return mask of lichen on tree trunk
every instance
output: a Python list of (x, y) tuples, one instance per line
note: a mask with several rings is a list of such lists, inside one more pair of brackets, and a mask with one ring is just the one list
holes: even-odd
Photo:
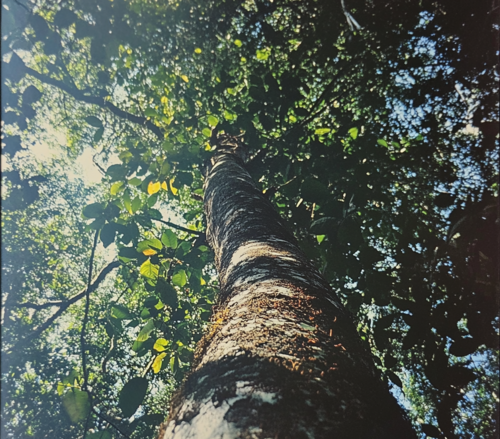
[(212, 159), (205, 182), (205, 207), (207, 219), (207, 238), (214, 251), (220, 283), (220, 297), (211, 328), (199, 344), (192, 371), (173, 400), (164, 438), (332, 438), (339, 439), (412, 438), (416, 437), (402, 411), (377, 373), (369, 352), (361, 343), (350, 314), (344, 308), (328, 284), (305, 256), (270, 203), (258, 190), (245, 168), (241, 157), (242, 148), (237, 139), (226, 137)]

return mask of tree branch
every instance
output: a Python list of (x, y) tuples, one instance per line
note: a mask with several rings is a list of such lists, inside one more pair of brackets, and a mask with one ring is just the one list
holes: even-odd
[[(59, 309), (43, 323), (36, 328), (29, 334), (25, 337), (17, 342), (7, 353), (9, 354), (20, 348), (22, 344), (28, 344), (35, 340), (45, 330), (73, 304), (82, 298), (96, 290), (100, 283), (102, 282), (109, 272), (121, 265), (117, 260), (109, 264), (102, 270), (89, 287), (72, 297), (66, 301), (56, 302), (48, 302), (52, 304), (46, 306), (59, 306)], [(31, 304), (18, 304), (21, 306), (33, 308), (37, 309), (37, 306), (28, 306)], [(45, 308), (43, 303), (38, 309)]]
[[(56, 306), (59, 307), (64, 307), (63, 311), (69, 307), (72, 304), (78, 301), (85, 296), (87, 289), (86, 287), (85, 289), (75, 295), (67, 300), (61, 301), (56, 301), (48, 302), (41, 304), (33, 304), (29, 302), (23, 303), (17, 303), (12, 306), (18, 307), (25, 308), (30, 308), (38, 310)], [(103, 268), (96, 278), (94, 280), (90, 286), (90, 292), (93, 292), (105, 278), (109, 272), (116, 268), (121, 264), (117, 261), (113, 261)]]
[(189, 229), (161, 219), (154, 219), (154, 220), (162, 223), (180, 231), (182, 231), (199, 236), (204, 235), (204, 232), (197, 231)]
[(99, 106), (99, 107), (107, 109), (117, 116), (136, 124), (144, 126), (154, 133), (160, 140), (163, 140), (164, 136), (160, 128), (155, 125), (146, 118), (132, 114), (121, 109), (112, 103), (100, 97), (86, 95), (83, 92), (68, 85), (63, 82), (42, 74), (27, 66), (23, 62), (26, 73), (34, 77), (47, 84), (54, 86), (67, 93), (76, 99), (80, 101)]

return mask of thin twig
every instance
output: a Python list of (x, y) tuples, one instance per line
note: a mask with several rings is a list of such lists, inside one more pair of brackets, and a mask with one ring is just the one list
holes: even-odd
[(85, 95), (82, 91), (69, 86), (63, 82), (42, 74), (25, 65), (26, 73), (36, 78), (45, 83), (56, 87), (72, 96), (77, 100), (98, 106), (109, 110), (117, 116), (139, 125), (147, 127), (151, 131), (161, 140), (163, 140), (164, 135), (160, 128), (155, 125), (149, 120), (147, 118), (135, 115), (118, 108), (117, 106), (101, 97)]
[(90, 286), (66, 301), (56, 302), (50, 302), (39, 305), (27, 303), (15, 305), (18, 306), (39, 309), (54, 306), (59, 306), (59, 309), (48, 319), (42, 324), (36, 328), (29, 334), (17, 342), (7, 353), (9, 354), (22, 348), (26, 348), (26, 345), (36, 340), (40, 334), (46, 330), (56, 319), (62, 315), (65, 310), (69, 308), (69, 306), (86, 296), (87, 292), (89, 294), (93, 292), (105, 278), (109, 272), (121, 265), (117, 260), (107, 265), (99, 274)]
[(129, 439), (130, 439), (130, 436), (126, 433), (117, 425), (109, 419), (104, 415), (98, 411), (97, 411), (95, 407), (93, 407), (92, 410), (99, 418), (103, 420), (109, 424), (122, 435), (126, 438)]
[(167, 221), (160, 219), (154, 219), (154, 220), (162, 223), (180, 231), (182, 231), (199, 236), (204, 235), (204, 232), (193, 230), (180, 226), (170, 222), (171, 221)]
[(87, 286), (85, 296), (86, 300), (85, 305), (84, 317), (80, 334), (80, 340), (82, 360), (83, 378), (84, 381), (82, 386), (83, 390), (87, 391), (88, 384), (88, 380), (87, 361), (85, 347), (85, 338), (86, 326), (88, 322), (90, 303), (90, 289), (92, 281), (93, 266), (95, 254), (95, 251), (97, 246), (99, 234), (99, 230), (96, 230), (92, 249), (89, 264), (89, 270)]

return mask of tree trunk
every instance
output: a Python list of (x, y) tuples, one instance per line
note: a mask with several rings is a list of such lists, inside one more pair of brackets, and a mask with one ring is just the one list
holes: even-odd
[(416, 437), (407, 419), (375, 369), (370, 353), (362, 344), (355, 329), (352, 316), (347, 312), (325, 280), (306, 258), (270, 203), (258, 190), (244, 167), (242, 156), (243, 147), (235, 139), (227, 136), (212, 159), (205, 183), (205, 207), (207, 219), (207, 238), (214, 251), (220, 282), (219, 306), (215, 309), (212, 326), (198, 346), (192, 372), (174, 398), (163, 438), (332, 438), (339, 439), (412, 438)]

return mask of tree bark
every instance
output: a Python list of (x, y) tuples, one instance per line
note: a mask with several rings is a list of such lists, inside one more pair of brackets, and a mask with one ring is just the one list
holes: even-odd
[(416, 438), (409, 422), (377, 372), (369, 352), (362, 344), (355, 329), (352, 317), (342, 305), (326, 281), (306, 258), (270, 203), (255, 186), (243, 163), (243, 146), (234, 138), (226, 137), (211, 161), (205, 183), (205, 206), (207, 221), (207, 238), (214, 251), (220, 282), (219, 304), (214, 313), (212, 326), (198, 346), (192, 371), (173, 400), (168, 422), (161, 435), (164, 439), (205, 438), (331, 438), (339, 439)]

